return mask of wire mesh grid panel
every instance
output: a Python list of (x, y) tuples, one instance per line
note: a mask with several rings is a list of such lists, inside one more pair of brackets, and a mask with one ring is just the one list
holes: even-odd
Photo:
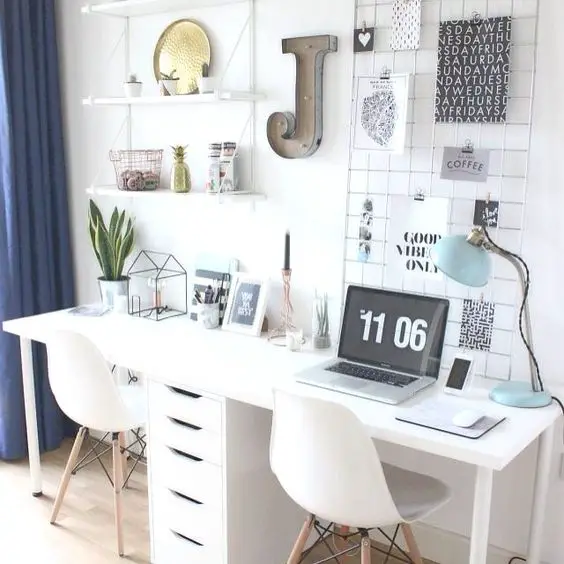
[[(473, 227), (476, 200), (497, 202), (497, 225), (488, 230), (496, 243), (514, 252), (521, 253), (529, 156), (537, 38), (538, 0), (422, 0), (420, 47), (416, 50), (392, 51), (391, 45), (394, 0), (358, 0), (356, 7), (356, 28), (375, 25), (375, 52), (355, 54), (353, 91), (351, 109), (351, 134), (344, 283), (383, 287), (447, 297), (451, 303), (443, 357), (443, 368), (450, 366), (454, 354), (466, 343), (470, 329), (466, 323), (468, 315), (478, 313), (487, 324), (486, 343), (472, 343), (476, 372), (491, 378), (506, 379), (511, 377), (511, 358), (518, 346), (517, 325), (518, 309), (521, 297), (517, 274), (512, 265), (492, 254), (493, 270), (488, 286), (470, 289), (442, 276), (428, 277), (415, 274), (400, 274), (388, 264), (391, 219), (395, 201), (422, 195), (428, 199), (441, 198), (448, 200), (448, 233), (465, 235)], [(502, 123), (435, 123), (434, 109), (438, 59), (439, 27), (441, 21), (477, 18), (512, 16), (511, 55), (506, 121)], [(386, 67), (394, 74), (406, 73), (411, 75), (407, 116), (405, 151), (400, 154), (355, 149), (353, 141), (356, 106), (356, 85), (361, 77), (378, 77)], [(445, 147), (462, 147), (468, 140), (475, 149), (490, 149), (490, 162), (488, 180), (483, 183), (441, 179), (443, 151)], [(359, 251), (359, 233), (366, 222), (364, 204), (368, 198), (371, 202), (370, 220), (370, 254), (361, 258)]]

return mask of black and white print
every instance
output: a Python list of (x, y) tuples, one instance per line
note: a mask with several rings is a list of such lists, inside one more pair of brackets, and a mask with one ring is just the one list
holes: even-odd
[[(198, 269), (196, 269), (192, 295), (193, 296), (195, 291), (197, 290), (203, 295), (208, 285), (213, 285), (217, 280), (221, 284), (223, 280), (223, 285), (220, 294), (219, 304), (220, 314), (219, 312), (220, 325), (222, 323), (228, 298), (231, 281), (231, 277), (230, 273)], [(190, 319), (194, 320), (198, 320), (197, 303), (194, 296), (192, 298), (192, 310), (190, 314)]]
[(364, 27), (359, 29), (355, 29), (354, 34), (354, 38), (353, 47), (354, 53), (368, 52), (372, 52), (374, 49), (374, 41), (375, 27)]
[(499, 206), (499, 201), (476, 200), (475, 204), (473, 224), (476, 226), (480, 226), (488, 228), (494, 228), (498, 226)]
[(439, 52), (435, 104), (435, 121), (439, 123), (470, 122), (477, 123), (504, 123), (506, 119), (510, 65), (512, 21), (511, 17), (495, 17), (481, 20), (460, 20), (441, 22), (439, 34)]
[(420, 46), (421, 20), (421, 0), (395, 0), (393, 5), (392, 20), (392, 35), (390, 45), (391, 49), (395, 51), (408, 50), (417, 50)]
[(381, 150), (399, 153), (404, 151), (405, 143), (409, 86), (409, 75), (392, 75), (388, 78), (378, 77), (362, 77), (358, 79), (356, 97), (356, 107), (354, 148), (366, 150)]
[(494, 321), (495, 307), (495, 303), (482, 300), (464, 299), (459, 344), (460, 348), (489, 352), (491, 347), (493, 325)]
[(421, 199), (404, 196), (393, 196), (390, 200), (389, 218), (387, 224), (386, 265), (387, 270), (399, 279), (403, 280), (407, 277), (423, 277), (429, 279), (441, 280), (442, 276), (430, 258), (430, 250), (440, 239), (448, 233), (449, 203), (448, 198), (428, 197)]
[(367, 262), (370, 256), (371, 250), (370, 242), (372, 239), (372, 230), (374, 213), (373, 212), (373, 202), (370, 198), (366, 198), (363, 204), (360, 216), (359, 235), (359, 243), (358, 258), (359, 262)]

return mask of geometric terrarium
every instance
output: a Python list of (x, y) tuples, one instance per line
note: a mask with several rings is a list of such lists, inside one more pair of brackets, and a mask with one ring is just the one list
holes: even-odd
[(130, 315), (141, 317), (158, 321), (187, 314), (187, 274), (185, 270), (172, 254), (142, 250), (132, 264), (128, 272), (129, 280), (128, 310)]

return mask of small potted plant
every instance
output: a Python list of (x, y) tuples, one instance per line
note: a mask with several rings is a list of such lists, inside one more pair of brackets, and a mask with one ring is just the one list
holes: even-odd
[(329, 331), (328, 300), (328, 296), (327, 293), (320, 294), (316, 291), (314, 300), (313, 323), (313, 345), (315, 349), (328, 349), (331, 345), (331, 341)]
[(131, 218), (126, 219), (126, 214), (124, 210), (120, 212), (114, 207), (108, 228), (105, 223), (102, 214), (94, 201), (90, 199), (89, 206), (89, 230), (92, 246), (102, 272), (102, 276), (98, 278), (103, 305), (113, 309), (116, 296), (128, 296), (128, 277), (123, 275), (125, 260), (132, 252), (134, 241), (134, 226)]
[(160, 85), (161, 95), (166, 96), (172, 96), (177, 94), (178, 90), (178, 86), (179, 78), (175, 77), (176, 69), (174, 69), (168, 74), (161, 72), (161, 78), (159, 82)]
[(137, 74), (130, 74), (126, 82), (124, 82), (124, 86), (125, 96), (129, 98), (134, 97), (140, 97), (142, 92), (143, 83), (137, 79)]

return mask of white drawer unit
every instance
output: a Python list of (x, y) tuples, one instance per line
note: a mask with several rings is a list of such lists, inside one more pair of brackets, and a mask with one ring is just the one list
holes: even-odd
[(156, 441), (183, 451), (187, 451), (191, 454), (213, 464), (220, 465), (222, 460), (222, 443), (220, 434), (203, 428), (189, 421), (182, 420), (168, 415), (159, 413), (155, 414), (151, 414), (150, 422), (151, 430), (151, 435)]
[[(153, 564), (223, 564), (223, 559), (219, 546), (212, 547), (204, 546), (181, 533), (175, 531), (159, 520), (155, 520), (155, 525), (153, 531)], [(222, 539), (217, 539), (219, 544)]]
[(168, 488), (157, 486), (154, 492), (154, 514), (156, 519), (165, 523), (170, 529), (187, 537), (206, 547), (218, 546), (222, 537), (222, 511), (215, 507), (184, 495), (184, 494)]
[(221, 434), (222, 426), (222, 401), (202, 396), (196, 393), (178, 388), (161, 384), (153, 384), (150, 388), (150, 415), (162, 414), (196, 426), (215, 433)]
[[(149, 482), (152, 564), (267, 564), (286, 561), (296, 533), (303, 521), (303, 511), (292, 502), (279, 485), (269, 466), (269, 451), (271, 412), (258, 408), (252, 408), (233, 400), (203, 396), (198, 393), (149, 380), (148, 390), (149, 412)], [(256, 542), (256, 535), (268, 535), (268, 542)]]
[(221, 509), (223, 502), (222, 498), (223, 492), (223, 479), (221, 467), (205, 461), (184, 451), (153, 442), (151, 448), (150, 461), (153, 467), (152, 475), (155, 486), (160, 485), (178, 492), (184, 495)]

